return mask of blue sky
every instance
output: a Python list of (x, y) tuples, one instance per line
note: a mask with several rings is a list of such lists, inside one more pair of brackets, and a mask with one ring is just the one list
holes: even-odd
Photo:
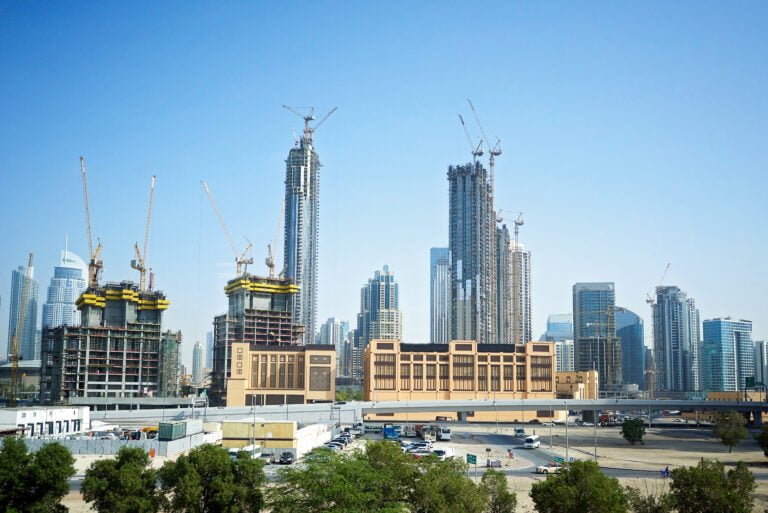
[(465, 98), (473, 99), (487, 131), (501, 137), (504, 153), (497, 162), (496, 207), (526, 216), (520, 238), (533, 253), (534, 336), (543, 332), (547, 314), (571, 311), (571, 285), (578, 281), (615, 281), (618, 303), (650, 320), (645, 299), (670, 261), (666, 284), (679, 286), (695, 298), (703, 319), (729, 315), (753, 320), (755, 338), (768, 338), (766, 256), (768, 137), (768, 5), (760, 2), (482, 2), (165, 2), (5, 2), (0, 5), (0, 236), (0, 354), (5, 348), (11, 271), (34, 250), (42, 297), (67, 233), (73, 250), (87, 257), (78, 156), (87, 156), (94, 233), (103, 241), (106, 280), (137, 279), (129, 265), (134, 241), (142, 239), (150, 175), (158, 175), (149, 262), (172, 303), (164, 325), (184, 331), (184, 359), (226, 306), (222, 286), (234, 272), (233, 257), (198, 182), (207, 180), (237, 241), (252, 240), (259, 273), (280, 212), (286, 155), (302, 122), (280, 105), (313, 105), (322, 112), (339, 107), (318, 132), (315, 140), (322, 161), (321, 182), (319, 323), (331, 315), (354, 322), (362, 283), (386, 263), (400, 281), (405, 340), (428, 341), (429, 247), (447, 245), (447, 166), (471, 158), (456, 113), (471, 119)]

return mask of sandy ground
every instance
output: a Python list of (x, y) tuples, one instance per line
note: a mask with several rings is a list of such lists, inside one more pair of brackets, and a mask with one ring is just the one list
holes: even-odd
[[(747, 463), (757, 480), (756, 503), (755, 512), (763, 512), (768, 505), (768, 460), (755, 442), (750, 439), (743, 442), (729, 454), (728, 448), (712, 437), (710, 429), (651, 429), (647, 431), (643, 445), (630, 446), (621, 436), (618, 428), (601, 429), (597, 428), (598, 461), (602, 467), (658, 471), (668, 465), (672, 467), (696, 465), (701, 458), (718, 459), (727, 466), (734, 465), (739, 461)], [(500, 459), (506, 469), (521, 469), (532, 465), (525, 458), (525, 450), (515, 452), (516, 459), (510, 459), (507, 454), (507, 448), (489, 443), (482, 433), (512, 435), (513, 427), (485, 426), (456, 427), (453, 441), (448, 443), (438, 442), (437, 446), (448, 445), (455, 448), (456, 456), (463, 459), (467, 453), (478, 454), (478, 463), (483, 463), (486, 458), (486, 449), (491, 447), (490, 459)], [(593, 456), (595, 429), (588, 427), (569, 427), (569, 456), (590, 460)], [(517, 492), (519, 513), (531, 513), (535, 511), (529, 493), (532, 484), (546, 477), (532, 474), (508, 476), (511, 489)], [(648, 493), (660, 493), (666, 490), (668, 481), (658, 479), (654, 473), (647, 477), (618, 478), (622, 484), (636, 487)], [(91, 511), (83, 501), (79, 491), (73, 491), (62, 502), (74, 513)], [(553, 452), (565, 456), (565, 429), (561, 426), (552, 428)], [(76, 476), (82, 476), (87, 468), (100, 457), (92, 456), (77, 456)], [(536, 433), (541, 436), (542, 448), (550, 449), (550, 427), (536, 427)], [(155, 467), (161, 466), (167, 459), (158, 457), (152, 462)], [(482, 476), (483, 468), (478, 464), (478, 475)], [(474, 469), (470, 469), (470, 477), (474, 477)], [(532, 426), (526, 426), (527, 431), (532, 432)]]

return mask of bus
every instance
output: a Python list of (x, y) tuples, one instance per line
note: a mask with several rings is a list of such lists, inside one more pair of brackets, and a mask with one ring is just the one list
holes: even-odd
[(439, 427), (437, 430), (437, 436), (438, 440), (445, 441), (450, 441), (451, 439), (451, 429), (446, 427)]
[(243, 453), (254, 459), (261, 457), (261, 447), (258, 445), (249, 445), (244, 447), (238, 448), (229, 448), (228, 452), (230, 459), (234, 460), (238, 459), (240, 453)]
[(540, 447), (540, 439), (539, 435), (531, 435), (527, 437), (526, 436), (524, 443), (524, 448), (529, 449), (534, 449)]

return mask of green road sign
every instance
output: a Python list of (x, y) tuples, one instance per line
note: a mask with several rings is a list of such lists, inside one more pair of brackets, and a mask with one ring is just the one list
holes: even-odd
[(558, 456), (554, 457), (554, 460), (556, 463), (563, 464), (565, 460), (561, 457), (556, 457)]
[(476, 455), (472, 454), (467, 454), (466, 457), (467, 463), (470, 464), (477, 464), (477, 459)]

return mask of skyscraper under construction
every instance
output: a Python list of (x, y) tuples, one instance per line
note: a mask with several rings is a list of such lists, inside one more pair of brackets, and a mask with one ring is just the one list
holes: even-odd
[(481, 344), (496, 343), (497, 313), (496, 217), (493, 206), (493, 192), (486, 170), (480, 162), (448, 167), (449, 192), (449, 245), (451, 256), (451, 340), (473, 340)]
[(337, 109), (334, 109), (313, 126), (309, 125), (315, 118), (312, 110), (306, 115), (300, 114), (291, 108), (284, 106), (305, 120), (305, 124), (303, 134), (290, 151), (286, 160), (285, 203), (284, 276), (292, 281), (299, 287), (293, 307), (293, 319), (305, 327), (304, 342), (311, 343), (315, 334), (317, 293), (319, 214), (319, 169), (321, 165), (313, 143), (313, 132)]

